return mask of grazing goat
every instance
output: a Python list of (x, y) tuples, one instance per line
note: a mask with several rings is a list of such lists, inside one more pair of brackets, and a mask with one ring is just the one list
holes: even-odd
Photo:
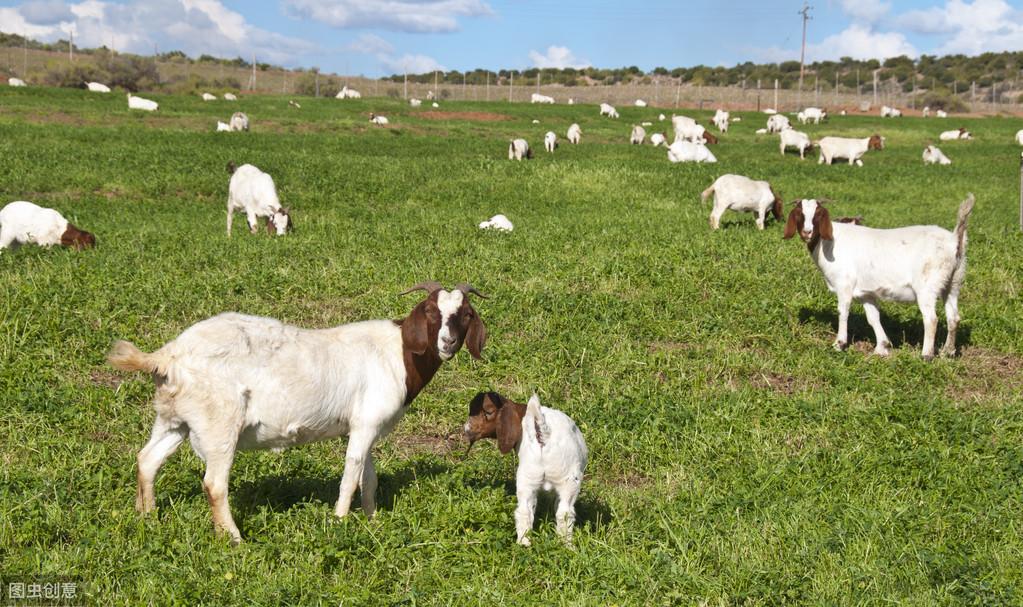
[(566, 135), (569, 142), (573, 144), (577, 144), (580, 142), (581, 134), (581, 129), (577, 123), (573, 123), (569, 128)]
[(1023, 129), (1022, 129), (1018, 131), (1017, 132), (1015, 138), (1017, 143), (1020, 145), (1023, 145)]
[(249, 120), (246, 114), (242, 112), (236, 112), (231, 116), (230, 123), (231, 131), (249, 131)]
[(932, 145), (928, 145), (924, 151), (922, 156), (924, 164), (931, 164), (950, 165), (951, 161), (940, 149)]
[(667, 146), (667, 141), (666, 136), (662, 133), (655, 133), (650, 136), (650, 142), (655, 148), (662, 145)]
[(348, 514), (356, 488), (361, 488), (361, 505), (367, 516), (374, 515), (377, 481), (372, 453), (373, 444), (391, 431), (443, 362), (453, 357), (463, 345), (478, 359), (486, 341), (486, 328), (469, 301), (469, 293), (480, 294), (466, 283), (448, 292), (437, 283), (421, 283), (405, 293), (424, 288), (429, 294), (403, 320), (372, 320), (317, 330), (304, 329), (266, 318), (227, 312), (194, 324), (154, 353), (145, 353), (127, 341), (115, 341), (107, 361), (120, 370), (150, 372), (157, 387), (153, 402), (157, 414), (150, 440), (138, 455), (136, 509), (145, 514), (155, 509), (154, 478), (164, 462), (187, 437), (206, 468), (203, 483), (216, 527), (228, 534), (234, 545), (242, 539), (231, 515), (228, 499), (229, 474), (237, 449), (280, 449), (348, 434), (349, 440), (335, 513), (339, 518)]
[(520, 161), (524, 158), (529, 159), (533, 159), (533, 153), (526, 140), (519, 138), (511, 141), (508, 150), (508, 156), (509, 160), (515, 160)]
[(636, 101), (635, 99), (634, 106), (637, 107), (647, 107), (648, 103), (641, 99), (637, 99)]
[(87, 82), (86, 85), (87, 89), (92, 92), (109, 93), (112, 91), (107, 85), (101, 83), (95, 82)]
[(646, 131), (642, 126), (638, 125), (634, 125), (630, 137), (630, 143), (633, 145), (641, 145), (646, 137)]
[(667, 152), (669, 161), (673, 163), (685, 162), (710, 163), (716, 163), (717, 159), (703, 143), (695, 143), (688, 141), (676, 141), (670, 145)]
[(893, 118), (902, 116), (902, 112), (898, 109), (889, 107), (885, 105), (881, 107), (880, 114), (881, 117), (891, 117)]
[(383, 116), (373, 114), (375, 113), (370, 113), (370, 122), (371, 122), (380, 126), (384, 126), (389, 124), (389, 120)]
[(209, 93), (202, 93), (201, 97), (203, 101), (210, 101), (217, 100), (216, 96)]
[(683, 116), (673, 116), (672, 120), (675, 133), (675, 142), (682, 141), (699, 142), (707, 144), (718, 144), (718, 139), (714, 135), (690, 118)]
[(422, 100), (415, 98), (409, 98), (409, 103), (411, 107), (420, 107), (422, 104)]
[(934, 307), (938, 299), (944, 300), (948, 333), (941, 355), (955, 355), (957, 328), (960, 320), (957, 301), (966, 270), (967, 221), (974, 205), (974, 196), (970, 194), (960, 206), (954, 233), (937, 226), (913, 226), (891, 229), (874, 229), (848, 223), (832, 223), (826, 208), (814, 199), (796, 201), (789, 215), (783, 238), (790, 239), (798, 232), (825, 279), (828, 289), (837, 295), (839, 316), (837, 335), (833, 345), (840, 351), (848, 345), (847, 322), (851, 301), (862, 301), (868, 322), (874, 331), (877, 343), (873, 353), (883, 356), (889, 354), (890, 343), (881, 324), (877, 303), (884, 300), (917, 303), (924, 320), (923, 358), (928, 361), (934, 357), (935, 338), (938, 320)]
[(962, 140), (968, 140), (972, 139), (972, 135), (967, 131), (965, 127), (962, 127), (957, 130), (952, 130), (943, 132), (939, 135), (939, 139), (943, 141)]
[(290, 216), (290, 209), (282, 207), (279, 201), (274, 182), (271, 176), (248, 163), (236, 168), (234, 162), (228, 162), (227, 169), (232, 176), (229, 183), (229, 194), (227, 204), (227, 236), (231, 236), (233, 215), (235, 211), (244, 210), (251, 233), (256, 234), (258, 227), (258, 217), (266, 217), (266, 228), (268, 232), (283, 235), (293, 229), (293, 222)]
[(612, 105), (605, 103), (600, 103), (600, 115), (616, 119), (620, 117), (616, 109)]
[(727, 132), (729, 126), (730, 118), (729, 112), (719, 109), (717, 109), (712, 119), (712, 123), (723, 133)]
[(763, 230), (767, 211), (771, 211), (777, 221), (782, 219), (782, 201), (767, 181), (756, 181), (740, 175), (727, 174), (720, 177), (701, 194), (701, 200), (705, 202), (712, 193), (714, 197), (714, 205), (709, 219), (711, 228), (715, 230), (719, 229), (720, 219), (726, 210), (753, 212), (757, 214), (756, 223), (758, 229)]
[(780, 142), (780, 153), (784, 156), (787, 148), (792, 147), (798, 149), (801, 159), (805, 159), (805, 153), (812, 150), (813, 145), (809, 137), (806, 133), (800, 132), (792, 128), (783, 129), (779, 134)]
[(858, 139), (835, 137), (824, 137), (817, 143), (820, 150), (818, 164), (826, 164), (831, 165), (834, 159), (839, 158), (848, 159), (848, 164), (862, 166), (861, 157), (869, 150), (882, 150), (884, 146), (884, 139), (879, 135), (875, 134), (868, 138)]
[(788, 117), (780, 114), (774, 114), (769, 117), (766, 124), (769, 133), (778, 133), (786, 129), (791, 127)]
[(25, 87), (27, 86), (24, 80), (16, 77), (12, 77), (7, 80), (10, 87)]
[(492, 229), (500, 231), (512, 231), (514, 227), (511, 221), (504, 214), (498, 214), (485, 221), (480, 223), (478, 227), (481, 229)]
[(159, 106), (157, 102), (140, 97), (134, 96), (129, 92), (127, 95), (129, 109), (133, 109), (147, 111), (156, 111)]
[(339, 99), (357, 99), (361, 98), (361, 93), (358, 91), (353, 89), (349, 89), (346, 85), (337, 93), (336, 98)]
[(945, 111), (940, 109), (936, 111), (936, 117), (941, 118), (947, 118), (949, 114)]
[(542, 489), (555, 491), (558, 497), (556, 515), (558, 535), (567, 543), (571, 544), (575, 519), (575, 502), (579, 494), (588, 457), (588, 450), (581, 432), (573, 420), (561, 411), (541, 406), (538, 396), (534, 393), (526, 405), (514, 402), (494, 392), (480, 392), (471, 400), (469, 407), (469, 417), (463, 429), (470, 448), (478, 439), (495, 438), (501, 453), (506, 454), (517, 447), (518, 465), (516, 476), (517, 506), (515, 512), (517, 540), (520, 545), (530, 546), (528, 534), (532, 527), (538, 492)]
[(827, 118), (827, 112), (825, 109), (814, 107), (807, 107), (800, 113), (802, 116), (801, 123), (813, 122), (814, 124), (818, 124)]
[(222, 96), (224, 100), (233, 101), (237, 101), (237, 96), (232, 93), (226, 93)]
[(0, 250), (7, 248), (14, 248), (22, 244), (36, 244), (43, 247), (49, 247), (57, 244), (77, 250), (95, 247), (96, 241), (94, 235), (78, 228), (65, 219), (58, 211), (42, 207), (26, 201), (14, 201), (0, 209)]
[(556, 134), (552, 131), (548, 131), (545, 135), (544, 142), (545, 150), (550, 153), (553, 153), (558, 146)]

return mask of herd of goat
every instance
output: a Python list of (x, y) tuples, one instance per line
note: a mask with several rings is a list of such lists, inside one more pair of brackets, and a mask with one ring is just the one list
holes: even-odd
[[(347, 435), (348, 443), (335, 515), (346, 516), (358, 487), (364, 512), (373, 515), (377, 482), (372, 451), (374, 443), (391, 431), (442, 364), (464, 347), (479, 359), (487, 339), (487, 330), (469, 296), (486, 297), (465, 282), (451, 289), (425, 281), (402, 294), (423, 290), (426, 294), (402, 320), (368, 320), (322, 330), (303, 329), (273, 319), (228, 312), (194, 324), (155, 352), (146, 353), (127, 341), (116, 341), (107, 359), (115, 368), (152, 374), (157, 389), (153, 400), (156, 416), (150, 439), (137, 456), (137, 509), (143, 513), (155, 509), (154, 478), (163, 464), (187, 438), (206, 467), (203, 484), (216, 524), (235, 543), (242, 541), (227, 501), (229, 474), (237, 449), (277, 449)], [(924, 321), (923, 358), (934, 358), (938, 300), (944, 303), (948, 332), (940, 354), (954, 356), (959, 315), (957, 301), (966, 268), (967, 223), (975, 200), (971, 193), (961, 205), (953, 231), (926, 225), (882, 230), (863, 226), (858, 218), (831, 218), (824, 199), (803, 199), (793, 202), (782, 233), (786, 240), (798, 234), (838, 302), (839, 318), (834, 347), (840, 350), (848, 345), (847, 319), (851, 302), (861, 302), (876, 338), (875, 355), (887, 356), (891, 345), (880, 322), (879, 301), (916, 302)], [(563, 412), (541, 406), (535, 394), (523, 405), (494, 392), (481, 392), (471, 401), (464, 433), (470, 445), (481, 438), (496, 438), (501, 453), (518, 452), (516, 527), (518, 542), (528, 545), (538, 490), (553, 489), (558, 495), (557, 533), (570, 542), (576, 501), (589, 455), (578, 426)], [(96, 237), (68, 222), (59, 212), (19, 200), (0, 209), (0, 249), (23, 243), (84, 249), (95, 245)], [(288, 209), (280, 204), (273, 178), (253, 165), (228, 167), (227, 233), (230, 237), (234, 213), (244, 211), (250, 231), (256, 233), (262, 217), (269, 232), (284, 236), (294, 225)], [(783, 201), (768, 182), (726, 173), (702, 192), (701, 199), (714, 198), (709, 225), (716, 230), (726, 210), (756, 213), (756, 227), (763, 231), (767, 214), (783, 220)], [(778, 133), (782, 155), (791, 146), (804, 153), (818, 146), (821, 164), (840, 159), (862, 166), (862, 156), (885, 145), (879, 134), (864, 138), (824, 137), (815, 143), (791, 126), (787, 117), (770, 111), (766, 132)], [(671, 146), (662, 132), (648, 138), (654, 146), (666, 145), (671, 162), (716, 162), (708, 147), (719, 139), (690, 117), (672, 116), (675, 139)], [(528, 141), (514, 138), (508, 147), (508, 159), (520, 160), (533, 157)], [(800, 123), (827, 121), (827, 111), (809, 107), (796, 115)], [(239, 111), (219, 130), (248, 131), (248, 118)], [(719, 109), (711, 122), (723, 133), (738, 119)], [(936, 146), (927, 145), (924, 162), (942, 164), (951, 162)], [(129, 107), (153, 111), (156, 103), (128, 94)], [(511, 222), (500, 214), (479, 226), (511, 230)], [(629, 142), (639, 145), (647, 138), (644, 124), (633, 127)], [(570, 144), (580, 144), (582, 129), (573, 123), (565, 133)], [(558, 136), (549, 131), (544, 138), (545, 151), (554, 153)], [(970, 139), (968, 131), (942, 132), (941, 139)], [(617, 118), (614, 107), (601, 103), (600, 115)], [(370, 115), (375, 124), (388, 124), (384, 116)], [(895, 118), (898, 111), (885, 107), (882, 115)], [(343, 98), (355, 98), (359, 93), (345, 88)]]

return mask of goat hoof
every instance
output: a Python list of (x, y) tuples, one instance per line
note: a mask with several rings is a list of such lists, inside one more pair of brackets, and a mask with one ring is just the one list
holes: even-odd
[(956, 352), (954, 348), (941, 348), (939, 355), (944, 358), (953, 358), (956, 356)]
[(875, 348), (874, 352), (873, 350), (874, 355), (882, 357), (888, 357), (890, 354), (890, 350), (886, 348)]
[(935, 358), (934, 354), (924, 354), (923, 353), (922, 358), (925, 362), (931, 362)]
[(833, 344), (833, 347), (835, 350), (840, 352), (845, 350), (848, 345), (846, 341), (840, 341), (836, 340)]
[(527, 547), (531, 545), (531, 542), (528, 537), (522, 536), (524, 537), (519, 538), (518, 540), (518, 544)]

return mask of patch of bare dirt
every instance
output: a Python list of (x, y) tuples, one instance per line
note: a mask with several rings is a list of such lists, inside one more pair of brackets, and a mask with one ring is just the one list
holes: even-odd
[(119, 375), (112, 371), (100, 370), (96, 369), (91, 371), (89, 375), (90, 380), (93, 384), (113, 389), (118, 389), (124, 380)]
[(660, 351), (664, 352), (681, 351), (688, 351), (697, 349), (697, 347), (690, 343), (674, 341), (655, 341), (648, 344), (648, 351), (652, 353)]
[(979, 346), (962, 348), (960, 355), (958, 371), (954, 380), (948, 385), (947, 392), (949, 398), (960, 403), (976, 404), (983, 401), (1000, 400), (1007, 397), (1018, 398), (1023, 388), (1023, 358), (1017, 355)]
[(619, 473), (602, 476), (597, 479), (603, 484), (632, 490), (645, 488), (651, 486), (655, 482), (651, 478), (638, 473), (634, 471), (626, 471)]
[(399, 436), (395, 436), (393, 442), (396, 449), (403, 457), (419, 454), (449, 455), (453, 452), (464, 452), (467, 444), (460, 435), (436, 431), (426, 431)]
[(435, 111), (430, 110), (417, 114), (417, 116), (428, 120), (461, 120), (485, 122), (504, 121), (513, 119), (512, 117), (501, 114), (486, 112), (457, 112)]

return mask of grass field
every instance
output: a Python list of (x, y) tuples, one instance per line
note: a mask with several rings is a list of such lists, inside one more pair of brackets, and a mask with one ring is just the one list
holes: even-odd
[[(598, 120), (596, 107), (449, 103), (445, 112), (472, 112), (472, 120), (407, 108), (396, 101), (301, 100), (300, 111), (273, 97), (245, 98), (238, 106), (160, 95), (157, 114), (128, 113), (123, 95), (0, 87), (0, 202), (23, 199), (54, 208), (98, 237), (99, 248), (82, 253), (26, 247), (0, 255), (0, 577), (68, 574), (86, 581), (91, 604), (696, 605), (1023, 604), (1023, 246), (1016, 219), (1019, 149), (1011, 140), (1021, 121), (842, 117), (807, 131), (820, 134), (885, 134), (889, 149), (866, 155), (863, 169), (779, 156), (776, 137), (754, 136), (764, 117), (746, 113), (715, 149), (718, 165), (670, 165), (663, 149), (627, 145), (630, 124), (656, 118), (657, 109), (622, 108), (620, 121)], [(380, 483), (378, 515), (333, 518), (344, 457), (344, 439), (278, 453), (246, 451), (235, 460), (231, 481), (232, 510), (246, 542), (234, 549), (213, 532), (198, 459), (186, 446), (170, 459), (156, 482), (158, 513), (144, 519), (134, 513), (135, 453), (145, 443), (153, 419), (151, 379), (115, 373), (103, 360), (111, 341), (122, 337), (152, 351), (198, 320), (230, 309), (314, 327), (405, 315), (419, 299), (397, 293), (424, 279), (473, 283), (492, 298), (475, 304), (491, 334), (481, 362), (462, 353), (444, 366), (395, 430), (375, 450)], [(875, 227), (936, 223), (949, 229), (968, 190), (976, 194), (961, 312), (961, 358), (924, 363), (919, 356), (923, 325), (916, 306), (883, 304), (882, 320), (896, 347), (890, 359), (872, 358), (873, 336), (858, 305), (852, 309), (850, 350), (834, 352), (835, 302), (800, 241), (783, 241), (777, 221), (759, 233), (749, 215), (726, 214), (720, 232), (710, 232), (699, 192), (725, 171), (770, 180), (785, 199), (829, 196), (833, 214), (859, 215)], [(552, 502), (542, 502), (531, 549), (514, 545), (514, 461), (487, 441), (465, 458), (460, 432), (471, 396), (490, 388), (522, 401), (536, 388), (546, 404), (570, 413), (586, 435), (592, 457), (578, 508), (574, 550), (555, 538)], [(246, 235), (240, 215), (230, 240), (223, 234), (228, 161), (252, 163), (272, 174), (297, 230), (283, 239)], [(940, 131), (964, 124), (977, 140), (942, 144), (952, 167), (924, 167), (919, 153)], [(583, 127), (583, 144), (543, 153), (543, 132), (563, 133), (573, 120)], [(211, 132), (234, 108), (248, 112), (254, 129), (245, 135)], [(531, 162), (506, 161), (507, 141), (524, 135), (539, 152)], [(475, 224), (500, 211), (517, 225), (513, 233), (482, 233)], [(369, 110), (389, 116), (391, 128), (369, 128)], [(710, 112), (686, 112), (708, 123)]]

